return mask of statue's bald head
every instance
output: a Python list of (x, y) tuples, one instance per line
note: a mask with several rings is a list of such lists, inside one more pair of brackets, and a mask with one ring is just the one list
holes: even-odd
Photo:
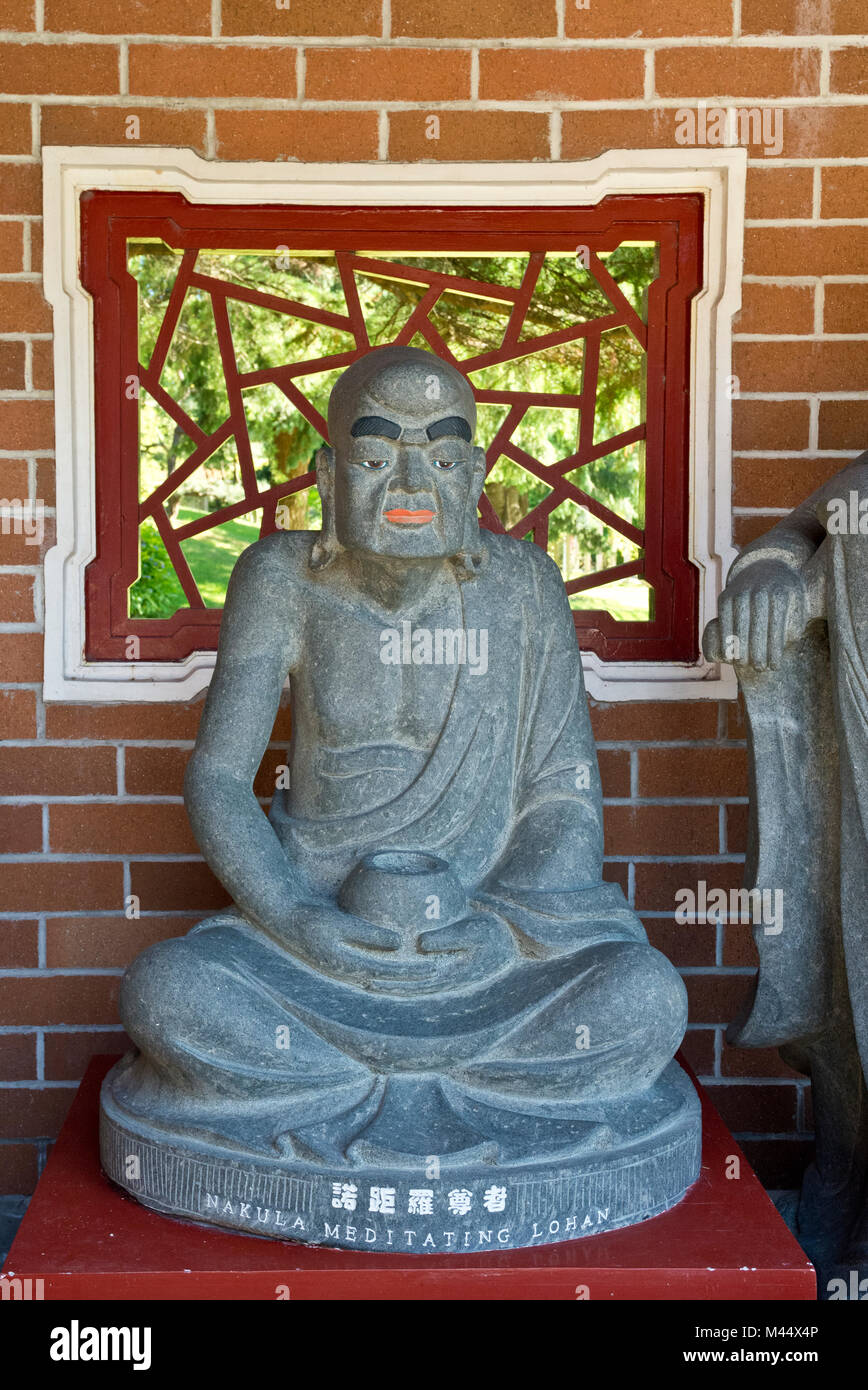
[(460, 418), (470, 431), (467, 442), (472, 442), (476, 426), (476, 407), (474, 395), (465, 377), (449, 363), (424, 350), (400, 345), (390, 345), (375, 349), (356, 360), (337, 380), (331, 394), (328, 410), (329, 435), (333, 445), (341, 438), (350, 437), (360, 420), (385, 420), (404, 431), (437, 424), (440, 419)]
[(393, 344), (364, 354), (339, 377), (332, 391), (328, 411), (330, 446), (318, 454), (317, 475), (324, 508), (324, 536), (314, 559), (331, 556), (335, 544), (397, 559), (425, 559), (462, 556), (479, 551), (477, 506), (485, 475), (485, 454), (473, 445), (477, 412), (472, 389), (460, 370), (427, 351)]

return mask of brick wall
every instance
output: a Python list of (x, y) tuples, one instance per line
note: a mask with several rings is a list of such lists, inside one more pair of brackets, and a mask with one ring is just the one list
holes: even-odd
[[(754, 536), (868, 443), (868, 59), (861, 0), (592, 0), (583, 9), (570, 0), (290, 0), (90, 0), (2, 0), (0, 19), (0, 497), (43, 499), (53, 520), (53, 436), (50, 314), (41, 294), (41, 144), (124, 144), (134, 114), (142, 143), (189, 146), (211, 159), (381, 160), (580, 159), (613, 148), (675, 145), (680, 111), (699, 102), (780, 112), (782, 147), (771, 156), (759, 140), (750, 146), (744, 293), (734, 352), (734, 503), (738, 541)], [(38, 556), (16, 536), (1, 536), (0, 553), (0, 873), (0, 1190), (29, 1192), (90, 1053), (120, 1048), (115, 1000), (122, 967), (149, 941), (180, 932), (226, 897), (196, 854), (180, 797), (183, 766), (195, 734), (200, 706), (45, 706), (41, 700), (42, 590)], [(657, 943), (682, 968), (692, 1000), (685, 1051), (770, 1184), (794, 1181), (805, 1158), (810, 1127), (806, 1085), (770, 1052), (731, 1051), (721, 1035), (745, 988), (755, 959), (747, 928), (678, 927), (673, 920), (674, 893), (702, 878), (720, 887), (738, 884), (746, 818), (744, 729), (737, 705), (692, 704), (597, 707), (593, 711), (606, 792), (608, 875), (621, 880)], [(287, 724), (283, 713), (259, 781), (266, 796)], [(142, 918), (125, 920), (122, 900), (131, 892), (142, 898)], [(430, 114), (439, 115), (439, 139), (428, 138)]]

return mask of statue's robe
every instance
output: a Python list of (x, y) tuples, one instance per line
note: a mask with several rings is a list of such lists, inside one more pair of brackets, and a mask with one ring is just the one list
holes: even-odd
[[(552, 1142), (574, 1142), (582, 1115), (599, 1121), (601, 1104), (651, 1087), (675, 1052), (686, 1024), (685, 986), (669, 962), (653, 948), (618, 886), (602, 881), (601, 788), (571, 611), (556, 567), (532, 545), (490, 537), (479, 574), (460, 583), (465, 630), (488, 631), (488, 659), (496, 681), (457, 663), (451, 701), (438, 737), (424, 754), (396, 742), (353, 749), (320, 749), (316, 772), (334, 780), (345, 811), (314, 819), (298, 815), (292, 785), (273, 796), (270, 821), (310, 899), (329, 902), (362, 854), (384, 848), (431, 851), (449, 862), (467, 892), (471, 912), (491, 912), (510, 925), (516, 958), (473, 984), (424, 992), (378, 992), (367, 983), (329, 976), (291, 953), (236, 911), (203, 920), (185, 939), (160, 943), (137, 959), (124, 982), (121, 1017), (142, 1052), (115, 1081), (115, 1098), (184, 1127), (250, 1137), (258, 1125), (262, 1147), (334, 1159), (377, 1151), (378, 1134), (391, 1132), (395, 1111), (412, 1109), (451, 1151), (494, 1140), (504, 1155), (529, 1114), (550, 1130)], [(516, 845), (540, 835), (539, 886), (501, 882), (498, 872)]]
[[(752, 992), (727, 1035), (735, 1046), (780, 1046), (786, 1059), (813, 1077), (817, 1140), (815, 1159), (805, 1176), (799, 1213), (800, 1233), (812, 1257), (824, 1263), (841, 1251), (865, 1207), (868, 1160), (868, 855), (868, 534), (819, 531), (817, 548), (799, 567), (807, 589), (808, 607), (806, 630), (788, 644), (780, 668), (761, 671), (739, 666), (739, 680), (745, 698), (751, 758), (751, 808), (746, 883), (756, 889), (783, 892), (783, 921), (770, 930), (759, 920), (753, 929), (761, 965)], [(777, 537), (787, 527), (787, 539), (811, 534), (811, 522), (825, 529), (830, 497), (868, 501), (868, 456), (864, 454), (737, 560), (730, 575), (762, 558), (782, 558)]]

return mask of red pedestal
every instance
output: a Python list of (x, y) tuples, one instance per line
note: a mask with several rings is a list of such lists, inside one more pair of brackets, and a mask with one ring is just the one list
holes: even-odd
[[(674, 1210), (627, 1229), (536, 1249), (457, 1255), (378, 1254), (303, 1246), (230, 1233), (173, 1220), (148, 1211), (109, 1183), (100, 1170), (98, 1156), (98, 1101), (100, 1081), (114, 1058), (96, 1058), (91, 1064), (8, 1256), (4, 1276), (44, 1280), (45, 1299), (122, 1300), (428, 1299), (557, 1300), (813, 1300), (816, 1296), (815, 1274), (712, 1105), (703, 1095), (703, 1165), (700, 1180)], [(740, 1158), (740, 1178), (726, 1178), (733, 1154)]]

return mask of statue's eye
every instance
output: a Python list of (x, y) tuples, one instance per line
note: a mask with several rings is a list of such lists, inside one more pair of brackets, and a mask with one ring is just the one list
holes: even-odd
[(373, 470), (379, 470), (384, 468), (387, 466), (388, 460), (384, 460), (362, 460), (360, 461), (363, 467)]
[(453, 468), (456, 466), (457, 460), (450, 460), (436, 459), (433, 461), (436, 468), (443, 470), (448, 470)]

